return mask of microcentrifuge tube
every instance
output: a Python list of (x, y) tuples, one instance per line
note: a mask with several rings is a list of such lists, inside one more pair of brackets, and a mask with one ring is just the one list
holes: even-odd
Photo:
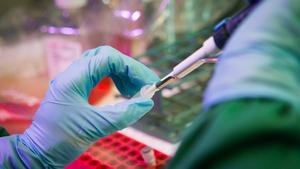
[(147, 85), (141, 88), (141, 90), (133, 97), (139, 97), (152, 98), (154, 95), (157, 90), (158, 92), (158, 90), (155, 85), (155, 84), (151, 85)]
[(141, 151), (141, 154), (144, 160), (147, 164), (151, 166), (155, 166), (156, 164), (156, 160), (153, 149), (147, 146), (148, 147), (144, 147)]

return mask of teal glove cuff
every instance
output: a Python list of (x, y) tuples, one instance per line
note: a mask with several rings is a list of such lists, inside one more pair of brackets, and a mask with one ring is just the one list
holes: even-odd
[(33, 151), (29, 149), (29, 146), (25, 145), (19, 135), (12, 135), (14, 136), (1, 137), (0, 140), (0, 168), (11, 169), (9, 168), (18, 169), (39, 168), (45, 168), (41, 162), (39, 158)]

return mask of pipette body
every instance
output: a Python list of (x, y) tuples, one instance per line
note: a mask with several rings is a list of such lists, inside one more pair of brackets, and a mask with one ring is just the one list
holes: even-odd
[(184, 77), (191, 72), (203, 64), (209, 62), (216, 62), (216, 58), (209, 58), (209, 56), (215, 55), (220, 52), (219, 48), (216, 45), (212, 36), (204, 42), (202, 47), (201, 48), (197, 50), (181, 62), (174, 67), (171, 73), (170, 73), (163, 78), (157, 83), (156, 84), (156, 88), (159, 90), (176, 80), (180, 79)]

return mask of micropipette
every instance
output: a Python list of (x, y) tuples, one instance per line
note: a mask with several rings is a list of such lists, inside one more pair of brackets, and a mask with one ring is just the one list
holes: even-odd
[(140, 92), (140, 95), (151, 98), (154, 94), (156, 92), (160, 90), (169, 84), (184, 77), (197, 68), (202, 65), (206, 63), (215, 63), (217, 60), (217, 58), (210, 58), (211, 55), (215, 55), (216, 54), (220, 51), (216, 45), (213, 39), (213, 37), (211, 37), (204, 42), (202, 47), (193, 53), (188, 57), (174, 67), (172, 71), (158, 82), (157, 83), (152, 85), (148, 85), (142, 88)]
[(186, 76), (194, 70), (205, 63), (215, 63), (217, 60), (217, 58), (212, 58), (209, 56), (213, 56), (220, 52), (232, 33), (233, 33), (238, 26), (248, 15), (256, 6), (261, 0), (254, 0), (250, 1), (250, 5), (231, 18), (227, 18), (220, 22), (216, 27), (213, 33), (213, 36), (209, 37), (205, 42), (204, 40), (203, 46), (174, 67), (171, 73), (167, 75), (154, 85), (149, 85), (142, 88), (139, 94), (145, 97), (151, 98), (155, 93), (171, 83)]
[(217, 59), (215, 58), (208, 58), (210, 57), (208, 56), (215, 55), (220, 51), (216, 45), (212, 37), (211, 37), (204, 42), (202, 47), (196, 51), (188, 57), (174, 67), (171, 73), (170, 73), (163, 78), (157, 83), (155, 85), (157, 89), (157, 91), (161, 89), (171, 83), (186, 76), (188, 74), (197, 68), (205, 63), (213, 63), (217, 61)]

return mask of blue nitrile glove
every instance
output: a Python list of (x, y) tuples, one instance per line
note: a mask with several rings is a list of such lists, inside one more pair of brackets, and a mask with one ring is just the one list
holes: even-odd
[(300, 96), (300, 38), (300, 0), (274, 0), (270, 1), (266, 0), (261, 3), (253, 13), (245, 21), (237, 30), (233, 36), (229, 41), (219, 62), (216, 67), (214, 75), (207, 88), (204, 101), (206, 109), (225, 101), (244, 98), (268, 98), (285, 101), (291, 104), (300, 111), (300, 104), (299, 100)]
[(152, 108), (153, 104), (152, 99), (142, 98), (133, 98), (127, 101), (111, 106), (97, 107), (89, 105), (87, 101), (90, 91), (100, 80), (106, 76), (110, 76), (122, 94), (126, 96), (133, 96), (139, 91), (141, 87), (147, 84), (151, 84), (160, 80), (153, 72), (140, 63), (122, 54), (113, 48), (104, 46), (85, 52), (83, 57), (77, 60), (66, 70), (51, 81), (49, 90), (44, 100), (36, 113), (33, 123), (23, 134), (0, 138), (0, 168), (62, 168), (72, 161), (82, 153), (94, 142), (100, 138), (130, 125), (139, 119)]

